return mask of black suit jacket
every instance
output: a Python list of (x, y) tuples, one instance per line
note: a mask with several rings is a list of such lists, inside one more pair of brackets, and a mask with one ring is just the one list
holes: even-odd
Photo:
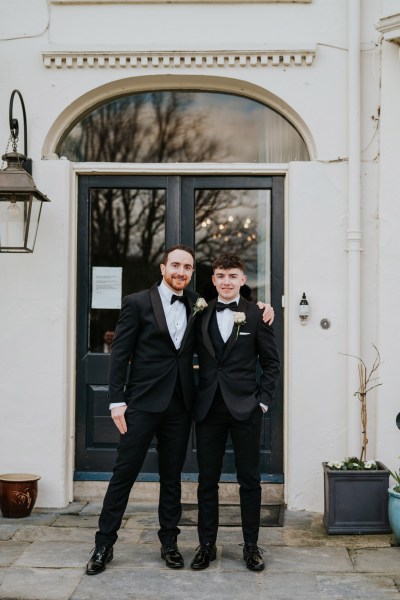
[[(247, 322), (238, 329), (235, 324), (219, 360), (209, 334), (210, 319), (215, 309), (216, 300), (211, 301), (196, 324), (197, 347), (200, 371), (199, 376), (199, 387), (197, 393), (195, 407), (195, 419), (199, 422), (205, 418), (210, 408), (219, 385), (225, 404), (232, 415), (239, 420), (247, 419), (260, 402), (268, 406), (272, 401), (280, 371), (279, 357), (272, 328), (262, 321), (262, 314), (259, 308), (241, 297), (238, 306), (238, 312), (245, 312)], [(262, 370), (259, 385), (256, 376), (258, 359)]]
[[(187, 326), (180, 349), (176, 349), (170, 336), (157, 284), (154, 284), (150, 289), (123, 297), (120, 317), (117, 324), (115, 337), (111, 347), (109, 377), (109, 394), (110, 402), (126, 402), (128, 406), (132, 403), (138, 408), (147, 412), (160, 412), (166, 409), (171, 399), (179, 371), (185, 405), (191, 410), (194, 397), (194, 386), (192, 362), (195, 342), (193, 307), (197, 297), (195, 293), (185, 290), (190, 309)], [(131, 361), (128, 380), (127, 380), (129, 361)]]

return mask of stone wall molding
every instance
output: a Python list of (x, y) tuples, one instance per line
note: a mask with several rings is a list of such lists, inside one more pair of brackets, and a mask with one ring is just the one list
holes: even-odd
[(65, 48), (47, 47), (42, 50), (43, 65), (47, 68), (135, 68), (144, 69), (148, 68), (197, 69), (215, 67), (223, 68), (230, 67), (265, 67), (312, 66), (316, 51), (315, 47), (298, 46), (284, 49), (261, 48), (257, 49), (214, 50), (210, 49), (181, 50), (159, 49), (155, 50), (141, 49), (99, 49)]

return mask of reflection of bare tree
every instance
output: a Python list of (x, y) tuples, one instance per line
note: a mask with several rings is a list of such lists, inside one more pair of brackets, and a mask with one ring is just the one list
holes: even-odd
[[(218, 161), (222, 159), (219, 143), (212, 132), (208, 132), (204, 124), (206, 117), (204, 110), (189, 110), (193, 102), (193, 94), (181, 92), (160, 92), (133, 95), (112, 101), (92, 112), (75, 127), (61, 143), (58, 151), (75, 161), (134, 162), (158, 163), (169, 162), (193, 162)], [(92, 259), (103, 264), (121, 264), (126, 260), (140, 259), (142, 266), (156, 265), (159, 260), (164, 244), (165, 196), (160, 190), (137, 190), (110, 189), (96, 192), (96, 202), (92, 201)], [(202, 219), (201, 215), (197, 219), (199, 227)]]
[(143, 265), (148, 266), (160, 260), (163, 247), (163, 236), (159, 235), (164, 225), (165, 190), (149, 189), (118, 189), (98, 189), (92, 190), (91, 199), (91, 215), (92, 219), (91, 236), (91, 244), (92, 254), (105, 265), (111, 260), (114, 264), (118, 260), (125, 259), (130, 260), (139, 256)]
[(61, 143), (58, 149), (59, 154), (64, 154), (74, 161), (135, 162), (198, 162), (222, 160), (221, 148), (213, 132), (208, 133), (205, 126), (206, 114), (204, 110), (189, 110), (193, 102), (193, 95), (188, 92), (175, 92), (171, 91), (132, 95), (112, 101), (92, 112), (75, 126)]

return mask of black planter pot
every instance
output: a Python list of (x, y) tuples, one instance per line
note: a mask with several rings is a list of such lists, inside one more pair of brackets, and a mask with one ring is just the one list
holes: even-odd
[(328, 533), (333, 534), (356, 534), (387, 533), (391, 532), (388, 516), (388, 503), (389, 471), (383, 464), (378, 462), (378, 470), (349, 471), (331, 470), (325, 461), (323, 465), (324, 471), (324, 524)]

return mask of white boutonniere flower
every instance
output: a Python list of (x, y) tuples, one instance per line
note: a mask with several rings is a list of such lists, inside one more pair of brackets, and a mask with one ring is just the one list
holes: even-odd
[(237, 339), (239, 334), (240, 328), (241, 326), (246, 324), (246, 316), (244, 312), (233, 312), (234, 322), (234, 323), (237, 327), (237, 331), (236, 338)]
[(200, 297), (199, 297), (194, 305), (193, 310), (193, 316), (194, 316), (198, 313), (203, 311), (208, 305), (204, 298)]

